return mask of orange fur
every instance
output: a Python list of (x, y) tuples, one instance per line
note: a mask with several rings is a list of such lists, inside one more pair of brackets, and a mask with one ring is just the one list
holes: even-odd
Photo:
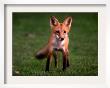
[(41, 59), (46, 57), (47, 59), (46, 67), (46, 71), (49, 71), (49, 66), (52, 60), (52, 56), (54, 56), (55, 60), (55, 66), (59, 67), (58, 66), (58, 63), (57, 52), (60, 51), (62, 52), (63, 58), (63, 70), (65, 70), (69, 65), (68, 52), (69, 54), (68, 47), (69, 41), (68, 34), (70, 30), (72, 21), (72, 18), (71, 17), (67, 17), (64, 21), (63, 23), (59, 23), (59, 22), (54, 16), (50, 18), (50, 25), (52, 30), (51, 35), (49, 39), (48, 44), (37, 53), (36, 56), (38, 59)]

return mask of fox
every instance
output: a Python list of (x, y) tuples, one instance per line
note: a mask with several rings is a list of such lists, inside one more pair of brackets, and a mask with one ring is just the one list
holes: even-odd
[(47, 58), (46, 66), (45, 71), (49, 71), (49, 67), (52, 61), (52, 57), (54, 57), (55, 61), (55, 67), (59, 68), (58, 67), (58, 52), (61, 52), (62, 53), (63, 63), (62, 69), (63, 71), (68, 67), (70, 66), (69, 60), (68, 55), (69, 57), (69, 51), (68, 47), (69, 43), (69, 39), (68, 34), (71, 28), (72, 21), (72, 17), (71, 16), (67, 17), (66, 18), (62, 23), (59, 22), (55, 16), (52, 16), (50, 19), (50, 24), (51, 32), (50, 37), (47, 44), (36, 53), (35, 56), (38, 60), (39, 59)]

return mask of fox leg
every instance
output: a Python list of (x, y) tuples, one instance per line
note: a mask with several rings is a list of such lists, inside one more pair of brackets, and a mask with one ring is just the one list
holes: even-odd
[(59, 68), (58, 67), (58, 52), (56, 50), (53, 55), (53, 56), (55, 60), (55, 67)]
[(47, 58), (46, 66), (46, 70), (44, 71), (49, 71), (49, 67), (51, 63), (52, 59), (52, 53), (50, 53)]
[(64, 52), (63, 50), (63, 71), (66, 69), (67, 65), (67, 52)]
[(70, 65), (69, 60), (69, 51), (67, 49), (67, 67), (71, 66)]

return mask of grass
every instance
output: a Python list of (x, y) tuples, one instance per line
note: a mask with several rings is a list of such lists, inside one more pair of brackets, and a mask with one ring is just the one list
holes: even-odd
[[(12, 41), (13, 51), (12, 67), (13, 73), (12, 71), (13, 76), (97, 76), (98, 74), (98, 13), (13, 13), (13, 43)], [(73, 20), (72, 26), (71, 30), (69, 34), (69, 49), (70, 53), (69, 57), (70, 61), (70, 66), (66, 71), (62, 71), (62, 57), (60, 53), (59, 56), (59, 67), (57, 68), (55, 68), (54, 63), (54, 58), (49, 72), (45, 72), (46, 59), (42, 60), (37, 60), (34, 56), (35, 52), (37, 51), (44, 46), (47, 42), (50, 35), (51, 29), (50, 30), (49, 20), (51, 16), (56, 16), (60, 22), (63, 22), (64, 18), (68, 16), (72, 16)]]

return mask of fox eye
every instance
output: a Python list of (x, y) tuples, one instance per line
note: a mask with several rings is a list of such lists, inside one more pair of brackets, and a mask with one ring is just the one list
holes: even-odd
[(66, 33), (66, 31), (63, 32)]
[(56, 33), (59, 33), (59, 31), (56, 31)]

